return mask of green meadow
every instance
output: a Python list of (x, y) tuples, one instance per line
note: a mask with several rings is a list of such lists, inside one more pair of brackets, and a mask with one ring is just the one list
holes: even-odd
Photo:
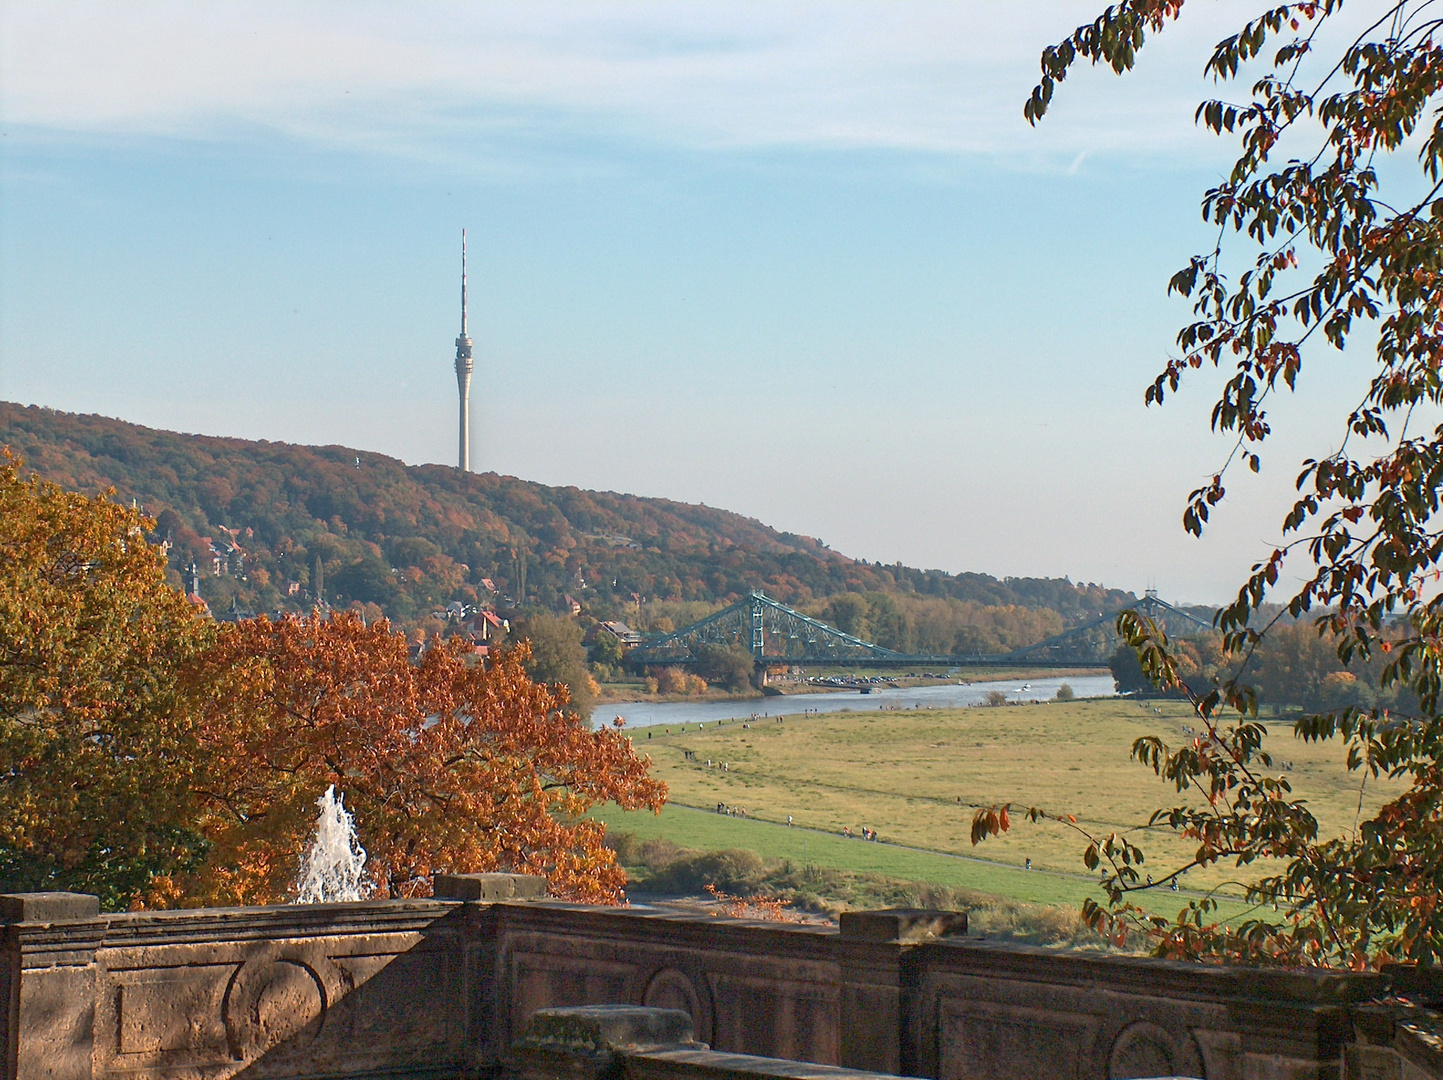
[[(1124, 831), (1147, 852), (1143, 871), (1159, 878), (1186, 861), (1192, 846), (1166, 829), (1145, 827), (1150, 812), (1181, 797), (1128, 755), (1135, 738), (1154, 733), (1173, 745), (1187, 738), (1192, 716), (1182, 703), (1100, 700), (1035, 705), (944, 710), (881, 710), (862, 703), (853, 711), (801, 718), (639, 730), (632, 735), (670, 789), (670, 803), (660, 816), (608, 808), (597, 811), (611, 829), (699, 850), (748, 849), (767, 859), (964, 888), (1029, 903), (1076, 906), (1097, 888), (1081, 862), (1085, 838), (1057, 823), (1032, 824), (1015, 817), (1011, 832), (974, 847), (969, 840), (974, 806), (1010, 802), (1076, 816), (1080, 826), (1095, 834)], [(1293, 737), (1289, 724), (1275, 724), (1268, 734), (1276, 768), (1308, 802), (1326, 834), (1350, 829), (1359, 808), (1359, 776), (1347, 773), (1340, 744), (1305, 744)], [(1189, 895), (1212, 889), (1240, 893), (1238, 867), (1225, 866), (1193, 871), (1184, 878), (1182, 896), (1163, 890), (1141, 894), (1146, 906), (1173, 913)], [(882, 843), (844, 838), (843, 827), (876, 829)], [(1387, 792), (1375, 783), (1361, 793), (1365, 811)], [(717, 803), (746, 810), (746, 817), (717, 814)]]
[(1096, 893), (1090, 877), (1024, 871), (1019, 867), (878, 843), (850, 840), (834, 834), (752, 820), (741, 820), (683, 806), (668, 805), (659, 816), (622, 812), (613, 806), (597, 814), (614, 830), (632, 833), (642, 840), (664, 838), (684, 848), (711, 851), (734, 849), (753, 851), (767, 859), (788, 861), (799, 866), (817, 866), (975, 890), (1040, 904), (1079, 904), (1084, 897)]

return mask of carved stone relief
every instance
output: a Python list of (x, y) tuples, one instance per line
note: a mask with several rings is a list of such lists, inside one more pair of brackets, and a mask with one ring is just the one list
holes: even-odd
[(642, 995), (642, 1004), (649, 1007), (676, 1009), (687, 1012), (692, 1017), (695, 1039), (710, 1042), (709, 1020), (695, 984), (686, 974), (674, 967), (658, 970), (649, 980)]
[(226, 990), (222, 1009), (228, 1047), (234, 1061), (252, 1061), (264, 1054), (287, 1056), (307, 1051), (320, 1035), (330, 1008), (344, 993), (342, 972), (318, 949), (283, 950), (267, 950), (248, 958), (236, 972)]
[(1179, 1038), (1158, 1024), (1140, 1020), (1127, 1026), (1114, 1039), (1108, 1058), (1108, 1080), (1133, 1080), (1137, 1078), (1172, 1076), (1202, 1076), (1200, 1056), (1187, 1036)]

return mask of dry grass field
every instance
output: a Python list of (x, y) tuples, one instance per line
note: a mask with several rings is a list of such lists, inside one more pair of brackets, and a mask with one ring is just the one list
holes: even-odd
[[(1061, 825), (1016, 823), (1011, 833), (973, 848), (969, 834), (973, 805), (1010, 801), (1073, 814), (1094, 833), (1127, 829), (1148, 855), (1145, 869), (1159, 877), (1187, 860), (1190, 847), (1165, 829), (1143, 829), (1150, 810), (1175, 802), (1177, 793), (1128, 756), (1135, 738), (1155, 733), (1174, 745), (1186, 738), (1191, 716), (1181, 703), (1098, 700), (1040, 705), (942, 710), (882, 711), (859, 702), (857, 710), (806, 718), (713, 724), (681, 730), (641, 729), (633, 735), (669, 785), (674, 804), (710, 809), (719, 803), (745, 808), (750, 818), (783, 823), (790, 814), (797, 826), (837, 834), (845, 827), (875, 829), (883, 842), (957, 854), (977, 855), (1020, 866), (1030, 857), (1036, 869), (1080, 873), (1083, 839)], [(1292, 768), (1279, 770), (1308, 801), (1325, 834), (1350, 830), (1359, 805), (1359, 776), (1345, 772), (1340, 744), (1307, 745), (1294, 737), (1288, 723), (1270, 724), (1269, 750)], [(1192, 871), (1184, 883), (1189, 890), (1210, 888), (1238, 878), (1236, 867)], [(1381, 801), (1383, 787), (1370, 785), (1363, 795), (1364, 809)], [(614, 828), (626, 829), (625, 815), (607, 815)]]

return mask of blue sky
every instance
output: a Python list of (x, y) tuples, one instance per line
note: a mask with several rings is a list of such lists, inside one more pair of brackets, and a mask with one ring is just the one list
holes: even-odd
[(471, 238), (474, 464), (535, 480), (706, 502), (818, 537), (854, 557), (1005, 575), (1067, 575), (1198, 602), (1227, 599), (1250, 563), (1270, 549), (1298, 459), (1329, 450), (1337, 432), (1317, 417), (1338, 414), (1365, 383), (1363, 359), (1319, 353), (1316, 379), (1273, 413), (1281, 434), (1261, 477), (1240, 481), (1204, 541), (1181, 533), (1182, 498), (1227, 455), (1206, 424), (1217, 378), (1204, 376), (1164, 409), (1143, 409), (1142, 390), (1166, 359), (1186, 308), (1164, 296), (1167, 276), (1207, 242), (1196, 203), (1229, 159), (1191, 125), (1206, 55), (1249, 6), (1219, 0), (1159, 40), (1127, 79), (1084, 70), (1037, 131), (1020, 117), (1040, 49), (1095, 13), (1093, 3), (600, 4), (11, 3), (0, 25), (0, 397), (186, 431), (362, 447), (416, 462), (453, 460), (460, 228)]

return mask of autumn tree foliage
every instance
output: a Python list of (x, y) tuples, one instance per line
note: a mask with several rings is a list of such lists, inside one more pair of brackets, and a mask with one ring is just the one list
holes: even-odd
[(164, 554), (143, 539), (153, 522), (106, 497), (88, 498), (23, 475), (18, 460), (0, 451), (0, 821), (0, 891), (63, 889), (97, 893), (109, 908), (125, 907), (146, 890), (153, 877), (191, 870), (204, 857), (207, 846), (199, 831), (193, 785), (203, 759), (200, 734), (185, 700), (186, 673), (213, 642), (214, 626), (166, 582)]
[[(1269, 398), (1294, 390), (1320, 349), (1372, 348), (1369, 388), (1339, 422), (1337, 450), (1299, 465), (1296, 499), (1283, 516), (1281, 543), (1258, 563), (1217, 624), (1234, 667), (1209, 688), (1190, 687), (1174, 644), (1142, 617), (1124, 614), (1118, 628), (1151, 681), (1189, 697), (1200, 721), (1199, 735), (1176, 747), (1154, 736), (1138, 740), (1132, 755), (1177, 790), (1179, 801), (1152, 819), (1197, 843), (1193, 866), (1230, 862), (1251, 874), (1252, 916), (1220, 926), (1211, 899), (1193, 903), (1172, 921), (1147, 915), (1131, 899), (1137, 890), (1169, 883), (1172, 872), (1141, 881), (1142, 851), (1127, 834), (1086, 835), (1086, 865), (1101, 868), (1110, 903), (1086, 912), (1096, 926), (1112, 933), (1141, 928), (1164, 956), (1358, 968), (1394, 960), (1433, 963), (1443, 957), (1443, 597), (1439, 490), (1443, 483), (1443, 426), (1432, 426), (1443, 398), (1443, 129), (1443, 11), (1427, 0), (1362, 6), (1332, 0), (1272, 5), (1216, 46), (1205, 72), (1222, 85), (1252, 78), (1247, 93), (1203, 101), (1196, 117), (1208, 130), (1240, 142), (1234, 167), (1202, 200), (1202, 214), (1219, 238), (1172, 277), (1169, 290), (1193, 301), (1195, 317), (1177, 334), (1178, 349), (1144, 395), (1157, 405), (1203, 371), (1226, 371), (1211, 426), (1233, 438), (1232, 454), (1188, 500), (1183, 526), (1200, 535), (1239, 465), (1257, 472), (1271, 428)], [(1380, 662), (1380, 684), (1395, 704), (1355, 700), (1299, 719), (1297, 737), (1342, 740), (1361, 785), (1382, 774), (1405, 783), (1405, 791), (1343, 836), (1321, 836), (1318, 823), (1267, 753), (1247, 666), (1275, 626), (1260, 614), (1268, 599), (1330, 641), (1341, 664)], [(1128, 71), (1148, 36), (1184, 16), (1184, 0), (1123, 0), (1042, 54), (1042, 78), (1024, 109), (1029, 122), (1039, 122), (1069, 70), (1080, 60)], [(1009, 826), (1008, 807), (982, 809), (974, 821), (973, 840)], [(1285, 566), (1302, 585), (1276, 598)], [(1341, 51), (1325, 50), (1330, 30), (1346, 32)]]
[(437, 871), (510, 870), (545, 874), (555, 895), (602, 902), (618, 900), (625, 878), (602, 841), (605, 827), (583, 815), (598, 802), (659, 809), (666, 792), (618, 729), (595, 731), (570, 705), (566, 688), (530, 680), (524, 646), (480, 663), (465, 639), (441, 642), (413, 663), (405, 639), (382, 621), (368, 626), (354, 615), (215, 624), (166, 582), (164, 553), (145, 539), (155, 522), (107, 497), (87, 498), (22, 474), (18, 460), (0, 456), (0, 890), (72, 889), (97, 893), (107, 909), (220, 902), (261, 903), (290, 899), (317, 814), (316, 800), (334, 782), (356, 817), (376, 896), (423, 896)]
[(527, 671), (532, 678), (542, 682), (565, 685), (574, 710), (584, 715), (590, 713), (596, 702), (599, 688), (587, 668), (587, 653), (583, 643), (583, 630), (574, 618), (537, 613), (513, 624), (514, 638), (526, 640), (528, 647)]
[(206, 808), (204, 831), (216, 849), (199, 873), (169, 883), (178, 900), (241, 903), (273, 903), (289, 896), (315, 819), (317, 798), (332, 783), (343, 793), (368, 856), (366, 871), (376, 896), (429, 896), (432, 873), (512, 871), (544, 874), (554, 895), (593, 903), (619, 900), (626, 877), (602, 842), (605, 826), (583, 815), (598, 802), (659, 810), (667, 792), (619, 729), (595, 729), (569, 706), (566, 687), (531, 681), (525, 645), (480, 664), (462, 638), (441, 642), (412, 663), (405, 638), (382, 622), (367, 625), (351, 614), (323, 617), (247, 620), (225, 628), (200, 675), (207, 688), (202, 727), (215, 765), (200, 795)]

